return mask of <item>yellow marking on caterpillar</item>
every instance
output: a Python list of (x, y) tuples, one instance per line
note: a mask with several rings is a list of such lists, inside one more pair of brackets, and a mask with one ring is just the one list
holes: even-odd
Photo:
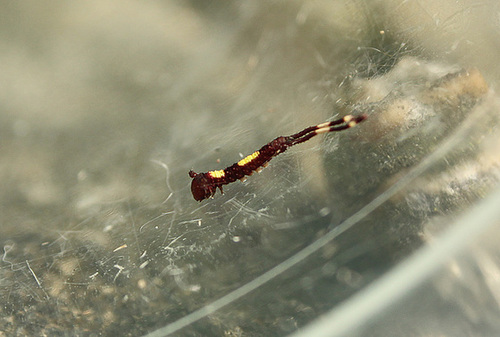
[(208, 174), (211, 176), (209, 177), (216, 178), (222, 178), (226, 175), (225, 174), (224, 170), (217, 170), (213, 171), (209, 171)]
[(350, 123), (354, 118), (355, 117), (351, 115), (347, 115), (343, 117), (344, 122), (346, 123)]
[(238, 162), (237, 165), (240, 166), (244, 166), (259, 156), (260, 152), (259, 151), (255, 151), (253, 154), (249, 155), (243, 159)]
[(328, 127), (323, 127), (321, 128), (320, 128), (313, 132), (317, 133), (315, 134), (320, 134), (330, 132), (330, 128)]
[(318, 129), (321, 129), (325, 127), (329, 127), (330, 126), (330, 122), (326, 122), (321, 124), (320, 124), (316, 126)]

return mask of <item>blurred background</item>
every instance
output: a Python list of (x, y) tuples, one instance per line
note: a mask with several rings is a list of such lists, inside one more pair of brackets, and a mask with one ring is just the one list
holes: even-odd
[[(294, 333), (305, 336), (491, 336), (500, 333), (500, 268), (498, 195), (500, 172), (499, 101), (496, 92), (500, 79), (500, 4), (495, 0), (467, 1), (264, 0), (208, 1), (95, 1), (75, 2), (30, 0), (4, 3), (0, 12), (0, 265), (0, 336), (165, 336), (285, 336)], [(278, 156), (259, 174), (224, 187), (225, 193), (200, 203), (191, 198), (189, 171), (204, 172), (229, 166), (273, 139), (351, 113), (367, 113), (367, 121), (342, 133), (321, 135)]]

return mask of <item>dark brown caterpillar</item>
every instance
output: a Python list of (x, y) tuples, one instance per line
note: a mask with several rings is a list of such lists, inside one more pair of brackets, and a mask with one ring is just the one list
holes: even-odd
[(200, 201), (214, 196), (218, 187), (223, 194), (222, 186), (243, 178), (250, 175), (255, 171), (259, 171), (266, 166), (272, 158), (285, 151), (290, 147), (304, 142), (319, 134), (345, 130), (354, 126), (366, 119), (367, 115), (363, 114), (357, 116), (347, 115), (342, 118), (332, 121), (309, 127), (298, 133), (288, 136), (280, 136), (245, 158), (223, 170), (219, 170), (209, 171), (205, 173), (196, 173), (191, 170), (188, 175), (193, 178), (191, 186), (192, 193), (195, 200)]

